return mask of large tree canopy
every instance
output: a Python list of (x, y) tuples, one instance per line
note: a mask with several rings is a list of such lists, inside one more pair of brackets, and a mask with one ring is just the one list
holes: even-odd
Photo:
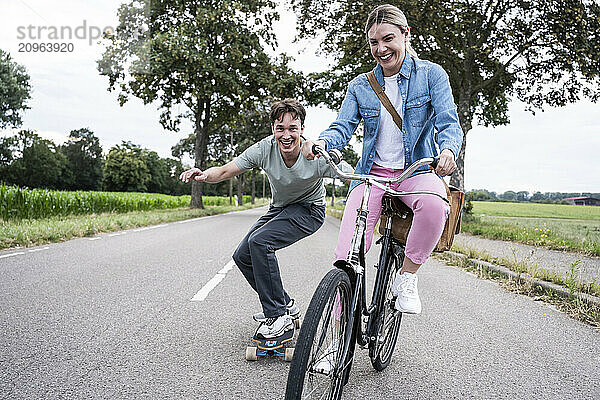
[(102, 183), (102, 175), (103, 161), (102, 148), (98, 139), (90, 129), (86, 128), (76, 130), (72, 130), (69, 135), (67, 141), (60, 147), (61, 151), (65, 156), (67, 161), (67, 171), (70, 182), (65, 182), (66, 189), (75, 190), (100, 190)]
[[(508, 124), (508, 103), (513, 97), (525, 102), (530, 110), (541, 109), (544, 105), (562, 106), (585, 97), (597, 102), (600, 92), (600, 5), (594, 0), (488, 0), (482, 1), (462, 0), (388, 1), (405, 12), (411, 31), (411, 42), (420, 57), (440, 64), (448, 72), (465, 137), (462, 149), (457, 161), (458, 169), (452, 177), (451, 184), (464, 188), (464, 157), (466, 145), (466, 135), (474, 123), (490, 126)], [(329, 71), (312, 75), (308, 92), (313, 103), (323, 103), (333, 108), (339, 107), (348, 83), (359, 73), (368, 71), (374, 66), (365, 37), (364, 28), (368, 13), (382, 2), (359, 0), (325, 0), (317, 2), (306, 0), (291, 0), (299, 19), (299, 37), (321, 37), (321, 52), (334, 57), (334, 63)]]
[(107, 154), (103, 172), (103, 188), (107, 191), (130, 192), (146, 192), (152, 177), (145, 159), (144, 149), (130, 142), (122, 142), (121, 145), (117, 145), (112, 147)]
[(0, 50), (0, 128), (14, 127), (17, 128), (22, 125), (21, 112), (29, 108), (26, 103), (31, 97), (31, 87), (29, 83), (30, 78), (24, 67), (12, 61), (10, 54)]
[(41, 137), (32, 130), (21, 130), (13, 136), (0, 139), (0, 180), (12, 184), (34, 188), (64, 189), (65, 179), (68, 174), (66, 157), (62, 154), (54, 143)]
[[(109, 78), (109, 90), (120, 89), (119, 100), (122, 105), (131, 94), (148, 104), (155, 101), (162, 112), (160, 122), (166, 130), (178, 130), (182, 119), (188, 119), (194, 124), (194, 154), (196, 167), (205, 169), (207, 157), (207, 146), (216, 132), (233, 120), (241, 109), (251, 109), (256, 102), (275, 93), (292, 93), (300, 78), (289, 70), (287, 56), (274, 61), (264, 52), (263, 45), (275, 45), (271, 25), (278, 18), (273, 0), (170, 0), (154, 1), (145, 0), (124, 4), (119, 9), (119, 24), (114, 34), (108, 36), (110, 41), (98, 65), (99, 72)], [(192, 185), (192, 207), (202, 207), (202, 184), (194, 181)]]

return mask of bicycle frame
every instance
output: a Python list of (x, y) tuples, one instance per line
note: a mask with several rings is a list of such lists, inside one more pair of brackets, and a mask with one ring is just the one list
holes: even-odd
[[(427, 158), (421, 159), (411, 165), (399, 176), (395, 178), (389, 178), (355, 174), (347, 174), (337, 168), (336, 163), (329, 154), (316, 145), (312, 148), (314, 154), (320, 153), (341, 178), (359, 180), (365, 183), (364, 191), (360, 207), (357, 211), (356, 223), (349, 254), (346, 260), (346, 266), (353, 270), (355, 278), (351, 304), (341, 359), (346, 360), (355, 339), (361, 348), (378, 339), (374, 315), (378, 315), (384, 304), (378, 304), (379, 294), (386, 284), (382, 278), (386, 276), (386, 269), (390, 255), (390, 248), (392, 244), (391, 228), (392, 218), (388, 218), (382, 240), (382, 246), (371, 304), (367, 308), (366, 297), (365, 253), (364, 249), (368, 211), (368, 203), (373, 185), (394, 196), (399, 196), (413, 194), (431, 194), (449, 201), (437, 193), (428, 191), (400, 192), (391, 189), (391, 185), (403, 181), (411, 175), (420, 167), (424, 165), (435, 165), (437, 160), (433, 158)], [(342, 373), (352, 361), (353, 356), (346, 362), (339, 363), (334, 370), (334, 375), (337, 376)], [(362, 316), (369, 316), (366, 327), (363, 331)], [(386, 205), (385, 212), (391, 208)]]

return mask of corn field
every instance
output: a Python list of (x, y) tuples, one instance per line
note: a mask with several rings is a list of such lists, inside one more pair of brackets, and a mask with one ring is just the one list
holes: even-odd
[[(144, 211), (160, 209), (169, 209), (190, 206), (190, 196), (172, 196), (160, 194), (119, 192), (71, 191), (59, 191), (43, 189), (29, 189), (10, 186), (0, 183), (0, 218), (4, 220), (36, 219), (59, 216), (106, 213), (124, 213), (134, 211)], [(229, 205), (229, 197), (203, 196), (204, 206)], [(249, 196), (244, 196), (245, 203)]]

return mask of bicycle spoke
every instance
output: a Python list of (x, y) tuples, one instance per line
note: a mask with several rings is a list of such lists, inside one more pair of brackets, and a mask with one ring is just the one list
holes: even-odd
[(304, 324), (299, 337), (296, 350), (288, 376), (288, 383), (286, 393), (286, 398), (295, 399), (338, 399), (342, 391), (344, 374), (336, 373), (339, 369), (339, 365), (343, 362), (340, 349), (343, 349), (348, 325), (350, 302), (349, 298), (351, 289), (349, 280), (345, 272), (338, 270), (331, 270), (321, 282), (312, 300), (306, 315)]
[[(311, 398), (312, 394), (324, 384), (330, 385), (331, 381), (330, 379), (328, 383), (328, 381), (324, 379), (322, 379), (323, 383), (322, 383), (309, 392), (305, 398), (307, 399)], [(314, 377), (315, 373), (309, 372), (310, 375)], [(323, 398), (323, 396), (319, 396), (319, 400), (321, 398)], [(325, 391), (324, 394), (325, 394), (329, 391)], [(310, 378), (309, 376), (309, 380), (310, 382)]]

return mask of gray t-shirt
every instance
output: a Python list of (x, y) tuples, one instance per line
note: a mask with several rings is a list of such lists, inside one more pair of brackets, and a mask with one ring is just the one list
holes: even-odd
[[(322, 177), (338, 177), (322, 157), (311, 161), (307, 160), (301, 153), (293, 166), (288, 168), (285, 164), (274, 136), (269, 136), (256, 143), (247, 149), (240, 155), (233, 160), (241, 170), (247, 170), (257, 167), (261, 167), (268, 177), (273, 198), (272, 205), (276, 207), (282, 207), (290, 204), (302, 202), (325, 205), (325, 190)], [(344, 165), (339, 167), (346, 172), (351, 171), (349, 165), (342, 161)]]

